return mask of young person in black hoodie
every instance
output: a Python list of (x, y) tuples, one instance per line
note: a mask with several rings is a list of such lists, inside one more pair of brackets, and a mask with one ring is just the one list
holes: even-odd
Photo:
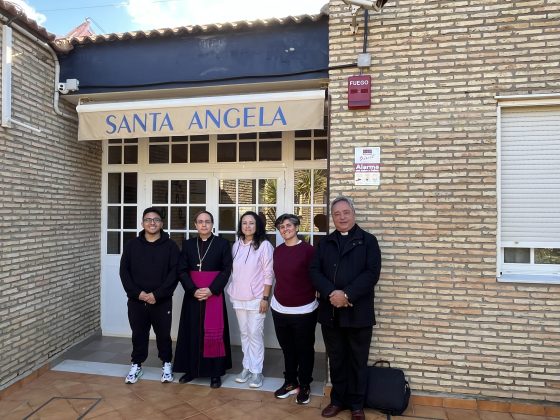
[(136, 238), (130, 241), (125, 245), (120, 264), (120, 278), (128, 298), (128, 317), (132, 332), (132, 340), (131, 367), (129, 373), (125, 379), (125, 383), (130, 384), (136, 383), (143, 373), (142, 366), (148, 355), (150, 327), (153, 327), (156, 338), (159, 358), (163, 361), (161, 383), (173, 382), (173, 377), (171, 361), (172, 355), (171, 325), (172, 321), (172, 296), (178, 282), (177, 277), (177, 265), (179, 250), (176, 244), (163, 229), (163, 218), (160, 210), (151, 206), (143, 211), (142, 224), (143, 229)]

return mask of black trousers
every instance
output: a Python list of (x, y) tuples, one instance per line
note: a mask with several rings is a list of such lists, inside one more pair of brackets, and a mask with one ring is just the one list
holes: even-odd
[(171, 338), (172, 308), (172, 299), (168, 298), (153, 305), (133, 299), (128, 299), (128, 316), (130, 325), (132, 332), (132, 341), (133, 349), (131, 355), (131, 362), (141, 364), (147, 359), (148, 355), (150, 330), (152, 326), (156, 336), (156, 340), (158, 351), (158, 357), (164, 362), (171, 362), (172, 358), (172, 342)]
[(330, 374), (332, 386), (330, 400), (333, 405), (354, 410), (363, 408), (367, 383), (367, 363), (372, 334), (372, 327), (358, 328), (347, 328), (322, 325), (322, 331), (330, 366)]
[(314, 366), (314, 356), (315, 330), (317, 322), (318, 310), (305, 314), (283, 314), (272, 310), (274, 324), (276, 335), (284, 355), (285, 370), (284, 374), (286, 382), (304, 385), (308, 385), (313, 381), (312, 374)]

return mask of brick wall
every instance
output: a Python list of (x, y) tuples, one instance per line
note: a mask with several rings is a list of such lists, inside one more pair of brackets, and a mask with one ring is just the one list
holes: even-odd
[[(348, 111), (346, 106), (347, 76), (358, 73), (357, 69), (331, 70), (329, 91), (332, 98), (331, 127), (331, 198), (343, 192), (356, 198), (359, 225), (376, 234), (382, 247), (384, 265), (376, 299), (378, 321), (370, 353), (370, 362), (382, 357), (405, 369), (415, 393), (439, 393), (486, 398), (524, 399), (560, 402), (560, 285), (496, 283), (496, 240), (497, 218), (496, 176), (496, 96), (560, 92), (560, 0), (390, 0), (381, 13), (370, 13), (368, 48), (374, 63), (365, 73), (373, 76), (372, 110)], [(350, 10), (338, 0), (330, 0), (330, 66), (355, 62), (357, 54), (362, 52), (364, 18), (362, 11), (358, 15), (359, 32), (352, 34)], [(352, 167), (354, 146), (381, 146), (382, 182), (381, 187), (354, 187)]]
[(61, 102), (62, 111), (74, 117), (70, 120), (57, 116), (53, 109), (54, 63), (48, 52), (13, 30), (14, 44), (12, 117), (41, 129), (39, 134), (15, 125), (11, 128), (0, 128), (0, 158), (1, 174), (0, 195), (0, 355), (0, 389), (32, 372), (73, 344), (99, 328), (100, 214), (101, 150), (98, 142), (77, 142), (77, 119), (73, 108)]

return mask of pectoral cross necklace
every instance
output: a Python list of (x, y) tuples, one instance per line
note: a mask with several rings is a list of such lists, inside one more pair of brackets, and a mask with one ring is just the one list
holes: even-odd
[(202, 256), (201, 258), (198, 240), (198, 237), (196, 241), (198, 258), (199, 258), (199, 262), (197, 265), (199, 273), (201, 270), (202, 272), (202, 263), (208, 252), (212, 244), (214, 238), (213, 236), (206, 250)]

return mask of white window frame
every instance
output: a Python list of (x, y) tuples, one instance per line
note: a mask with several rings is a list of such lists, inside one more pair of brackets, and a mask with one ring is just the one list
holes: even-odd
[[(503, 248), (514, 247), (518, 247), (518, 244), (505, 241), (501, 241), (502, 212), (501, 203), (501, 173), (502, 169), (501, 142), (502, 134), (501, 130), (502, 126), (502, 108), (519, 107), (560, 106), (560, 94), (541, 94), (539, 95), (526, 95), (496, 96), (497, 102), (497, 210), (498, 217), (496, 241), (497, 245), (496, 256), (496, 277), (498, 282), (525, 283), (552, 284), (560, 284), (560, 266), (554, 265), (534, 264), (534, 248), (550, 248), (552, 244), (548, 243), (528, 242), (523, 244), (522, 248), (531, 248), (531, 264), (521, 264), (503, 263)], [(557, 244), (553, 244), (553, 248), (560, 248), (560, 242)]]

